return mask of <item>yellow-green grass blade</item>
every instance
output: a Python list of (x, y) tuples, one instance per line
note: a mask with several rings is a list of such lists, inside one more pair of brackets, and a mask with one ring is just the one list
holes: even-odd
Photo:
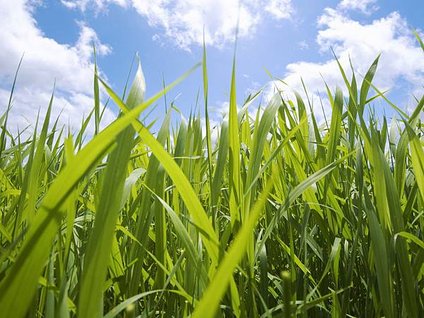
[[(228, 286), (234, 270), (240, 261), (246, 251), (248, 240), (258, 221), (262, 213), (264, 206), (273, 186), (273, 178), (278, 178), (274, 175), (267, 183), (264, 190), (260, 195), (257, 202), (253, 207), (245, 221), (242, 225), (237, 235), (224, 258), (221, 262), (216, 273), (195, 310), (193, 317), (214, 317), (220, 301)], [(289, 194), (284, 205), (286, 210), (306, 189), (324, 177), (336, 167), (339, 162), (335, 162), (327, 166), (310, 176), (293, 189)]]
[(240, 149), (239, 126), (237, 111), (236, 90), (236, 69), (235, 56), (233, 62), (231, 80), (229, 111), (229, 186), (230, 196), (229, 201), (230, 219), (232, 227), (236, 227), (237, 231), (237, 223), (241, 221), (241, 211), (243, 211), (241, 196), (242, 195), (240, 175)]
[(278, 243), (280, 244), (283, 249), (290, 257), (294, 256), (294, 262), (301, 271), (315, 284), (317, 284), (316, 283), (314, 279), (311, 275), (311, 274), (310, 270), (306, 267), (306, 265), (302, 263), (302, 262), (298, 257), (297, 255), (291, 255), (291, 251), (290, 247), (286, 244), (279, 238), (277, 238)]
[[(160, 262), (159, 261), (154, 254), (146, 249), (146, 247), (142, 246), (145, 250), (148, 256), (150, 256), (156, 265), (164, 271), (168, 276), (167, 280), (165, 283), (164, 287), (166, 287), (169, 283), (177, 288), (179, 292), (188, 302), (192, 304), (196, 304), (197, 300), (192, 297), (192, 295), (187, 292), (180, 283), (175, 276), (175, 266), (179, 266), (183, 257), (180, 256), (173, 268), (170, 271), (167, 266), (166, 266)], [(152, 282), (149, 284), (152, 286), (154, 285), (154, 281), (152, 278)], [(184, 256), (184, 252), (183, 251), (182, 256)], [(168, 260), (169, 262), (169, 257)]]
[(417, 31), (414, 31), (414, 34), (424, 53), (424, 43), (419, 34)]
[[(326, 165), (328, 165), (333, 162), (337, 159), (337, 147), (339, 143), (341, 135), (342, 111), (343, 109), (343, 94), (341, 90), (337, 87), (333, 105), (332, 103), (332, 113), (330, 129), (329, 133), (329, 138), (327, 146)], [(328, 187), (331, 179), (331, 172), (326, 178), (325, 187), (326, 192)]]
[(397, 233), (396, 233), (394, 237), (395, 241), (399, 238), (397, 237), (402, 237), (412, 241), (413, 242), (418, 246), (423, 249), (424, 249), (424, 242), (421, 240), (416, 236), (408, 232), (402, 231)]
[[(257, 178), (262, 160), (265, 145), (268, 141), (267, 140), (267, 136), (270, 131), (272, 125), (274, 121), (276, 113), (281, 104), (279, 96), (276, 95), (270, 102), (270, 103), (262, 115), (261, 120), (254, 132), (252, 150), (254, 150), (252, 154), (251, 158), (249, 158), (249, 165), (247, 173), (246, 184), (247, 190), (245, 190), (245, 197), (247, 196), (246, 204), (246, 208), (250, 206), (250, 202), (252, 201), (252, 194), (256, 193), (254, 184), (256, 183)], [(302, 126), (300, 125), (294, 129), (298, 129)], [(302, 122), (306, 123), (306, 119)]]
[[(152, 213), (154, 214), (155, 228), (155, 254), (157, 258), (160, 263), (165, 264), (165, 258), (167, 254), (167, 225), (162, 203), (158, 201), (156, 201), (153, 206)], [(165, 197), (165, 191), (164, 187), (165, 179), (165, 170), (160, 166), (158, 172), (156, 176), (155, 193), (161, 197)], [(164, 286), (165, 282), (165, 274), (163, 270), (158, 269), (156, 273), (155, 282), (155, 286), (160, 287)]]
[[(27, 196), (28, 190), (31, 185), (31, 170), (36, 150), (37, 140), (36, 136), (38, 128), (39, 115), (37, 115), (37, 118), (32, 139), (29, 144), (28, 151), (27, 163), (22, 170), (23, 170), (23, 175), (21, 185), (21, 190), (19, 199), (17, 204), (18, 204), (17, 214), (15, 218), (14, 226), (13, 231), (13, 235), (19, 232), (19, 228), (22, 223), (24, 216), (25, 208), (27, 200)], [(24, 159), (22, 156), (21, 160), (22, 164)]]
[(414, 123), (419, 117), (422, 114), (424, 106), (424, 94), (419, 101), (416, 108), (415, 109), (409, 118), (409, 123), (410, 125), (414, 125)]
[[(102, 235), (111, 233), (110, 249), (98, 246), (108, 258), (99, 268), (107, 272), (95, 279), (100, 287), (94, 288), (93, 301), (94, 315), (120, 306), (118, 316), (191, 316), (208, 287), (215, 281), (217, 271), (249, 219), (252, 207), (272, 179), (272, 190), (266, 197), (266, 205), (246, 239), (235, 266), (228, 269), (224, 290), (216, 308), (216, 316), (265, 317), (290, 315), (309, 316), (352, 316), (419, 317), (423, 316), (424, 253), (422, 231), (424, 225), (422, 112), (424, 97), (412, 98), (415, 108), (410, 115), (392, 103), (372, 83), (373, 75), (358, 82), (351, 62), (352, 78), (348, 78), (340, 63), (339, 70), (349, 95), (343, 100), (339, 128), (335, 130), (333, 116), (321, 124), (313, 113), (314, 106), (304, 85), (306, 100), (297, 93), (291, 99), (280, 92), (277, 112), (272, 117), (270, 107), (260, 105), (254, 117), (248, 113), (261, 92), (249, 94), (237, 116), (239, 159), (240, 198), (235, 204), (240, 219), (236, 227), (231, 224), (230, 199), (231, 177), (228, 156), (230, 145), (228, 118), (217, 126), (217, 142), (199, 114), (204, 112), (196, 106), (187, 120), (172, 120), (171, 114), (180, 113), (175, 101), (165, 101), (168, 112), (152, 142), (147, 134), (157, 127), (154, 122), (144, 124), (146, 139), (136, 132), (137, 120), (128, 121), (130, 156), (121, 160), (115, 185), (107, 177), (113, 153), (120, 152), (117, 133), (84, 171), (79, 171), (80, 155), (89, 144), (91, 126), (101, 128), (102, 112), (94, 97), (93, 110), (80, 123), (79, 129), (71, 134), (51, 121), (45, 137), (41, 136), (43, 120), (37, 121), (37, 130), (14, 133), (5, 126), (7, 111), (0, 118), (4, 139), (0, 159), (0, 304), (8, 304), (9, 285), (26, 300), (13, 300), (19, 314), (70, 317), (78, 315), (78, 301), (84, 285), (86, 264), (95, 255), (87, 249), (95, 237), (105, 245)], [(203, 209), (200, 217), (215, 236), (213, 241), (194, 215), (193, 204), (188, 208), (181, 185), (167, 174), (177, 166), (192, 188), (193, 197)], [(328, 164), (336, 164), (335, 168), (292, 199), (295, 188)], [(102, 190), (108, 185), (117, 190), (113, 208), (100, 209)], [(394, 120), (390, 131), (387, 117), (375, 109), (382, 102), (398, 112), (400, 120)], [(208, 84), (205, 47), (203, 69), (203, 98), (208, 106)], [(61, 178), (70, 164), (80, 176), (77, 181)], [(58, 199), (56, 214), (47, 212), (42, 201)], [(102, 213), (111, 217), (108, 224), (94, 235), (93, 224), (99, 228)], [(330, 104), (335, 105), (337, 92), (325, 83)], [(66, 193), (56, 192), (57, 199), (49, 192), (60, 179)], [(166, 154), (175, 162), (164, 167), (159, 160)], [(14, 281), (25, 273), (30, 280), (18, 280), (24, 288), (18, 290)], [(122, 97), (122, 118), (131, 104)], [(30, 270), (35, 261), (37, 274), (26, 274), (20, 267)], [(136, 299), (131, 297), (157, 289), (161, 291)], [(288, 271), (289, 275), (283, 280), (280, 273)], [(126, 85), (124, 97), (129, 95), (130, 87)], [(144, 107), (156, 101), (157, 94)], [(146, 111), (142, 123), (151, 115)], [(215, 245), (217, 257), (211, 256)], [(39, 224), (48, 218), (46, 227)], [(205, 117), (211, 110), (205, 106)], [(357, 150), (356, 159), (350, 152)], [(104, 300), (94, 300), (103, 294)], [(361, 83), (363, 98), (360, 104)]]
[[(87, 182), (86, 180), (83, 180), (79, 186), (75, 187), (73, 191), (69, 195), (65, 202), (66, 214), (66, 232), (64, 240), (65, 249), (64, 254), (64, 261), (65, 265), (69, 260), (70, 254), (71, 243), (73, 236), (73, 228), (75, 220), (76, 214), (76, 206), (79, 194)], [(65, 162), (73, 162), (75, 155), (74, 150), (74, 146), (72, 141), (72, 137), (67, 137), (64, 142), (64, 158)]]
[(421, 195), (421, 199), (424, 200), (424, 155), (423, 144), (411, 127), (406, 123), (405, 123), (410, 142), (412, 168), (413, 168), (417, 184)]
[(338, 165), (351, 156), (355, 152), (351, 152), (338, 160), (334, 162), (329, 165), (322, 168), (313, 174), (309, 176), (298, 185), (289, 192), (283, 203), (283, 206), (279, 209), (278, 213), (274, 215), (268, 223), (262, 238), (259, 250), (265, 242), (271, 237), (273, 231), (277, 224), (281, 221), (282, 217), (282, 212), (287, 210), (293, 202), (314, 184), (318, 182), (323, 179), (326, 175), (336, 168)]
[(401, 135), (396, 147), (395, 160), (394, 175), (397, 189), (400, 194), (403, 194), (404, 192), (406, 173), (406, 160), (408, 152), (408, 135), (406, 130)]
[(200, 274), (201, 286), (202, 288), (206, 285), (207, 281), (207, 274), (202, 263), (202, 261), (199, 254), (197, 253), (196, 248), (189, 234), (184, 225), (178, 216), (175, 212), (161, 197), (154, 193), (156, 198), (164, 207), (176, 231), (176, 233), (184, 246), (188, 256), (195, 267), (196, 268), (196, 272)]
[(110, 310), (104, 317), (105, 318), (112, 318), (116, 317), (123, 311), (130, 308), (133, 309), (133, 303), (134, 303), (139, 300), (148, 296), (165, 292), (170, 293), (171, 293), (184, 297), (184, 293), (181, 292), (177, 290), (161, 289), (157, 290), (153, 290), (141, 293), (125, 300), (115, 307)]
[(9, 114), (12, 106), (12, 100), (16, 86), (17, 79), (18, 77), (19, 71), (21, 67), (23, 59), (24, 56), (22, 55), (19, 62), (15, 73), (10, 92), (6, 111), (2, 115), (0, 119), (1, 132), (0, 137), (0, 158), (2, 158), (3, 151), (6, 149), (6, 144), (7, 126)]
[(100, 99), (99, 84), (98, 75), (97, 60), (96, 49), (94, 45), (93, 44), (94, 58), (94, 70), (93, 83), (94, 113), (94, 135), (98, 134), (100, 125), (100, 121), (101, 117), (100, 112)]
[(227, 161), (228, 151), (229, 147), (228, 145), (229, 141), (228, 134), (228, 122), (224, 121), (221, 126), (220, 135), (218, 146), (218, 152), (216, 161), (215, 166), (215, 171), (214, 171), (212, 187), (214, 190), (211, 194), (211, 198), (212, 206), (214, 207), (218, 204), (219, 192), (222, 187), (223, 181), (224, 172)]
[(195, 309), (192, 318), (201, 318), (215, 317), (215, 313), (218, 307), (219, 303), (232, 279), (233, 272), (236, 267), (245, 253), (247, 246), (248, 239), (251, 235), (252, 231), (256, 225), (256, 223), (260, 216), (265, 205), (267, 197), (272, 189), (272, 181), (269, 181), (265, 189), (252, 209), (240, 229), (235, 239), (224, 258), (220, 263), (217, 271), (213, 277), (209, 285)]
[[(207, 215), (195, 193), (192, 186), (186, 176), (170, 155), (146, 128), (138, 121), (132, 123), (135, 130), (146, 145), (149, 146), (153, 154), (160, 162), (169, 176), (173, 181), (181, 196), (197, 227), (203, 230), (203, 235), (205, 239), (204, 243), (214, 266), (217, 264), (218, 256), (218, 250), (219, 242), (215, 232)], [(126, 106), (114, 92), (103, 82), (109, 94), (114, 101), (124, 112), (128, 111)]]
[(325, 295), (309, 301), (301, 301), (299, 306), (298, 307), (297, 312), (300, 313), (306, 313), (307, 310), (311, 309), (311, 308), (323, 303), (325, 300), (331, 298), (340, 294), (344, 292), (350, 288), (351, 287), (346, 287), (348, 288), (341, 289), (337, 291), (333, 291), (329, 294)]
[[(130, 251), (130, 260), (138, 260), (135, 264), (133, 270), (128, 272), (129, 276), (130, 286), (127, 292), (128, 295), (132, 295), (137, 293), (139, 288), (145, 251), (139, 247), (147, 245), (148, 240), (148, 236), (146, 235), (149, 231), (154, 215), (151, 210), (151, 194), (146, 191), (142, 191), (140, 199), (140, 203), (134, 214), (138, 214), (136, 226), (134, 232), (137, 239), (141, 242), (141, 246), (135, 245), (131, 246)], [(147, 171), (144, 180), (145, 187), (154, 189), (157, 185), (157, 174), (159, 173), (159, 169), (162, 169), (159, 162), (155, 156), (150, 156), (147, 166)], [(165, 144), (168, 137), (169, 131), (170, 116), (171, 112), (169, 111), (166, 116), (157, 135), (157, 140), (161, 145)], [(145, 144), (140, 143), (144, 150), (147, 148)]]
[[(100, 192), (100, 196), (95, 219), (94, 228), (90, 236), (85, 257), (78, 306), (78, 316), (83, 318), (86, 317), (101, 317), (103, 314), (103, 288), (110, 257), (117, 217), (120, 209), (124, 187), (127, 171), (127, 165), (133, 145), (134, 129), (129, 125), (117, 138), (115, 148), (109, 156)], [(127, 103), (129, 109), (143, 102), (145, 91), (145, 82), (140, 63), (128, 96)]]
[(178, 166), (170, 155), (166, 151), (156, 140), (144, 126), (143, 126), (138, 122), (134, 125), (138, 133), (142, 139), (151, 149), (153, 153), (159, 160), (179, 191), (182, 198), (186, 205), (188, 210), (193, 218), (195, 224), (204, 231), (203, 235), (205, 238), (204, 244), (208, 251), (213, 264), (216, 264), (218, 255), (218, 240), (210, 222), (190, 183), (185, 175)]
[(370, 87), (372, 83), (372, 81), (376, 72), (380, 56), (381, 55), (378, 55), (371, 65), (366, 74), (361, 85), (359, 96), (359, 109), (360, 115), (363, 115), (365, 105), (366, 105), (367, 98)]
[(380, 222), (386, 230), (391, 232), (393, 229), (393, 227), (386, 194), (386, 184), (381, 179), (384, 175), (384, 162), (381, 157), (381, 151), (377, 142), (374, 133), (373, 136), (372, 143), (368, 146), (370, 146), (372, 153), (372, 162), (374, 170), (373, 183), (374, 188), (377, 211), (379, 218)]
[(376, 99), (374, 98), (380, 97), (385, 101), (386, 101), (388, 105), (392, 107), (401, 117), (401, 118), (405, 120), (409, 118), (408, 117), (407, 113), (397, 106), (386, 97), (385, 94), (387, 92), (383, 92), (376, 87), (371, 81), (371, 79), (369, 80), (366, 78), (363, 80), (368, 82), (368, 86), (372, 87), (375, 90), (376, 94), (374, 97), (369, 100), (366, 101), (365, 104), (369, 103), (370, 101)]
[(84, 147), (75, 156), (60, 173), (50, 187), (43, 200), (18, 256), (16, 261), (7, 273), (0, 285), (0, 307), (3, 313), (17, 317), (23, 317), (28, 309), (36, 289), (39, 276), (49, 253), (50, 247), (65, 214), (63, 204), (71, 191), (85, 175), (107, 152), (116, 141), (117, 136), (147, 107), (151, 104), (152, 100), (140, 105), (113, 123), (95, 137)]
[(380, 310), (382, 309), (387, 317), (394, 317), (394, 306), (392, 276), (390, 270), (390, 258), (386, 240), (383, 231), (384, 226), (380, 224), (378, 220), (369, 196), (369, 193), (365, 191), (363, 194), (364, 195), (365, 203), (364, 207), (367, 214), (370, 237), (373, 255), (373, 260), (375, 271), (377, 278), (380, 301), (380, 304), (384, 304)]
[[(249, 187), (245, 190), (246, 195), (251, 192), (251, 188), (260, 178), (266, 170), (268, 168), (274, 163), (277, 156), (280, 155), (283, 149), (291, 140), (297, 133), (301, 126), (302, 125), (296, 125), (293, 129), (292, 128), (286, 136), (285, 136), (284, 140), (280, 142), (278, 146), (273, 150), (266, 162), (265, 162), (260, 170), (253, 179)], [(305, 122), (307, 118), (305, 118), (299, 123), (301, 123)]]
[(27, 222), (26, 226), (31, 224), (35, 215), (35, 210), (37, 201), (39, 198), (39, 187), (40, 179), (43, 178), (46, 167), (44, 160), (45, 154), (45, 145), (48, 133), (49, 128), (51, 111), (53, 102), (53, 94), (52, 94), (44, 121), (37, 144), (35, 151), (34, 156), (31, 162), (28, 181), (28, 188), (26, 192), (28, 199), (25, 204), (25, 208), (22, 214), (22, 221)]
[[(402, 301), (405, 309), (410, 317), (418, 316), (417, 297), (418, 296), (416, 291), (415, 284), (416, 279), (414, 278), (409, 256), (408, 248), (404, 239), (398, 239), (395, 246), (395, 253), (398, 264), (398, 270), (402, 287)], [(393, 178), (387, 163), (386, 162), (384, 169), (384, 177), (386, 184), (388, 203), (393, 223), (394, 232), (401, 232), (405, 229), (400, 200)], [(401, 302), (398, 298), (397, 302)]]
[(212, 199), (215, 195), (211, 193), (217, 191), (217, 189), (213, 187), (212, 168), (212, 146), (211, 131), (209, 115), (208, 104), (208, 81), (207, 64), (206, 45), (203, 37), (203, 54), (202, 65), (203, 81), (204, 103), (205, 126), (206, 132), (207, 159), (208, 163), (209, 179), (208, 177), (211, 194), (209, 197), (210, 208), (213, 208)]
[[(249, 159), (249, 164), (246, 179), (246, 186), (249, 190), (249, 193), (244, 193), (245, 202), (244, 207), (246, 210), (244, 214), (246, 217), (251, 204), (256, 198), (256, 187), (253, 182), (259, 171), (262, 160), (264, 149), (267, 142), (267, 137), (275, 118), (276, 113), (280, 104), (280, 97), (275, 96), (263, 113), (259, 124), (256, 120), (253, 138), (253, 143), (251, 147), (252, 151), (251, 157)], [(247, 253), (249, 264), (251, 277), (254, 277), (254, 261), (255, 257), (254, 248), (254, 236), (252, 235), (249, 239), (249, 247)]]

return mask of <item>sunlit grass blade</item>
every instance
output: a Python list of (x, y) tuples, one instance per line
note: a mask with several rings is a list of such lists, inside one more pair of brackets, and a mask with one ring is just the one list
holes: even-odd
[(235, 70), (236, 66), (235, 57), (234, 55), (231, 79), (230, 101), (229, 106), (229, 129), (228, 127), (229, 135), (229, 189), (230, 193), (229, 204), (230, 219), (232, 227), (235, 227), (241, 220), (242, 216), (241, 214), (243, 210), (241, 197), (242, 193), (240, 175), (240, 150), (239, 127), (236, 93), (236, 72)]
[(421, 196), (422, 200), (424, 200), (424, 153), (422, 141), (418, 137), (409, 125), (406, 124), (406, 129), (410, 140), (411, 156), (412, 166), (414, 170), (415, 176)]
[(263, 208), (266, 202), (266, 199), (272, 189), (272, 181), (269, 181), (265, 189), (260, 196), (258, 200), (250, 212), (248, 217), (241, 227), (234, 241), (231, 245), (223, 260), (221, 261), (217, 271), (213, 277), (213, 279), (203, 295), (193, 314), (193, 318), (200, 317), (205, 318), (210, 317), (214, 317), (219, 303), (229, 284), (233, 275), (233, 271), (240, 261), (246, 251), (248, 239), (260, 216)]
[(363, 114), (365, 105), (366, 105), (367, 98), (370, 87), (375, 74), (377, 69), (378, 63), (380, 58), (380, 54), (373, 62), (372, 64), (365, 75), (361, 85), (359, 99), (359, 111), (362, 116)]
[(208, 179), (210, 184), (209, 185), (211, 193), (210, 198), (210, 203), (212, 209), (213, 207), (212, 198), (217, 195), (213, 194), (219, 189), (213, 187), (212, 168), (212, 143), (210, 122), (208, 106), (208, 82), (207, 61), (206, 46), (204, 36), (203, 39), (203, 52), (202, 67), (203, 81), (204, 103), (204, 110), (205, 122), (206, 136), (207, 156), (209, 177)]
[(24, 317), (36, 289), (38, 279), (61, 221), (65, 215), (62, 205), (65, 201), (68, 195), (90, 168), (101, 159), (116, 141), (118, 134), (131, 124), (133, 120), (139, 116), (140, 112), (148, 106), (149, 101), (140, 105), (116, 121), (90, 141), (59, 174), (44, 197), (40, 208), (27, 235), (24, 245), (20, 250), (18, 258), (0, 284), (0, 308), (7, 313), (13, 312), (16, 317)]
[[(302, 80), (303, 94), (292, 92), (286, 82), (274, 78), (277, 93), (273, 98), (267, 87), (248, 94), (239, 106), (236, 101), (235, 55), (231, 76), (229, 114), (217, 116), (210, 109), (212, 88), (206, 61), (206, 44), (209, 34), (205, 33), (201, 76), (196, 78), (203, 88), (204, 112), (201, 107), (201, 90), (194, 95), (195, 106), (186, 117), (185, 99), (171, 99), (167, 93), (196, 69), (200, 63), (167, 87), (162, 75), (163, 90), (144, 102), (144, 78), (139, 67), (132, 86), (125, 84), (122, 99), (99, 77), (100, 69), (94, 61), (93, 107), (81, 120), (78, 127), (62, 127), (52, 98), (45, 113), (39, 113), (34, 125), (17, 131), (11, 125), (16, 100), (10, 99), (5, 112), (0, 115), (0, 316), (11, 317), (55, 316), (66, 317), (118, 317), (284, 317), (420, 317), (424, 315), (424, 238), (424, 164), (422, 111), (424, 107), (424, 96), (408, 99), (415, 108), (408, 112), (388, 99), (398, 91), (381, 91), (373, 83), (379, 57), (374, 60), (358, 87), (357, 74), (349, 58), (351, 74), (345, 71), (336, 57), (344, 87), (334, 88), (324, 79), (323, 89), (328, 97), (316, 99)], [(103, 130), (106, 105), (101, 109), (100, 83), (120, 111), (118, 118)], [(157, 102), (165, 95), (165, 114), (160, 113)], [(396, 112), (391, 119), (383, 113), (386, 105)], [(330, 116), (324, 112), (329, 105), (333, 109)], [(317, 113), (316, 106), (321, 106), (323, 115)]]
[[(97, 208), (94, 227), (88, 242), (87, 251), (84, 261), (84, 267), (81, 285), (81, 290), (79, 298), (78, 317), (101, 317), (103, 314), (103, 290), (107, 267), (110, 256), (116, 222), (121, 205), (124, 187), (127, 171), (127, 165), (133, 145), (134, 130), (130, 125), (116, 138), (116, 147), (109, 156), (100, 192), (99, 204)], [(137, 105), (143, 103), (146, 86), (140, 63), (138, 67), (127, 101), (128, 108), (132, 109)]]
[[(179, 191), (181, 196), (185, 203), (196, 225), (204, 231), (205, 242), (204, 243), (209, 253), (213, 265), (217, 263), (218, 257), (218, 247), (219, 243), (213, 228), (208, 218), (206, 213), (198, 199), (190, 183), (185, 175), (180, 168), (166, 150), (162, 146), (139, 121), (133, 123), (135, 129), (145, 144), (149, 146), (156, 158), (159, 160)], [(103, 83), (114, 101), (124, 112), (128, 111), (126, 106), (112, 90), (104, 83)]]
[[(227, 287), (234, 269), (245, 253), (247, 246), (248, 238), (251, 234), (261, 214), (267, 198), (273, 187), (273, 177), (270, 178), (264, 190), (260, 195), (257, 202), (250, 212), (248, 217), (243, 224), (235, 239), (221, 263), (213, 279), (195, 310), (193, 317), (213, 317), (217, 309), (219, 302)], [(286, 200), (285, 208), (288, 208), (294, 201), (298, 197), (310, 186), (324, 177), (333, 170), (339, 162), (336, 162), (320, 170), (306, 179), (290, 192)]]

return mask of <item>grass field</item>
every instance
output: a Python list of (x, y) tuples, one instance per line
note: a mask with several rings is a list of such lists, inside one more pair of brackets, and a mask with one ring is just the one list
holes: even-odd
[[(294, 100), (283, 100), (278, 94), (252, 118), (247, 107), (257, 96), (249, 96), (242, 109), (237, 110), (235, 72), (233, 68), (229, 114), (217, 128), (219, 137), (213, 139), (208, 110), (208, 77), (205, 52), (202, 65), (204, 94), (204, 119), (197, 114), (171, 125), (178, 113), (170, 108), (155, 136), (138, 118), (149, 107), (192, 72), (195, 68), (150, 99), (144, 99), (144, 80), (140, 68), (126, 97), (121, 99), (98, 76), (94, 76), (94, 109), (78, 131), (72, 134), (58, 126), (49, 111), (29, 138), (11, 134), (7, 127), (8, 109), (1, 118), (0, 155), (0, 316), (8, 317), (216, 317), (424, 317), (424, 127), (422, 121), (424, 97), (418, 97), (414, 111), (407, 114), (391, 103), (372, 83), (378, 62), (378, 57), (365, 76), (346, 77), (344, 69), (340, 68), (346, 86), (344, 90), (326, 87), (333, 112), (327, 122), (318, 123), (307, 99), (298, 94)], [(103, 130), (99, 130), (102, 114), (99, 89), (102, 85), (122, 114)], [(368, 110), (378, 100), (396, 110), (398, 121), (391, 121)], [(94, 134), (86, 140), (89, 125), (94, 125)]]

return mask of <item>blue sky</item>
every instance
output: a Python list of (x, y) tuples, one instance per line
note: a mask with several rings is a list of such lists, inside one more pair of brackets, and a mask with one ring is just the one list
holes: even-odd
[[(377, 54), (383, 53), (376, 81), (379, 87), (390, 90), (390, 97), (402, 108), (407, 110), (412, 104), (412, 96), (421, 97), (423, 93), (424, 73), (424, 55), (410, 30), (415, 29), (423, 35), (424, 0), (387, 1), (367, 0), (316, 1), (298, 0), (156, 0), (20, 0), (10, 1), (0, 0), (0, 107), (5, 110), (14, 73), (20, 58), (24, 54), (23, 64), (20, 72), (10, 120), (11, 129), (33, 124), (40, 108), (41, 115), (46, 108), (55, 80), (56, 86), (55, 116), (61, 114), (61, 122), (76, 127), (92, 107), (92, 84), (93, 62), (91, 44), (95, 42), (98, 52), (98, 62), (102, 75), (118, 93), (122, 92), (134, 54), (139, 52), (147, 86), (147, 96), (152, 95), (161, 89), (163, 78), (167, 84), (175, 79), (200, 60), (202, 56), (202, 34), (205, 27), (208, 57), (210, 108), (218, 112), (213, 116), (218, 119), (227, 106), (232, 59), (234, 52), (234, 35), (238, 15), (240, 20), (237, 54), (237, 78), (238, 102), (242, 103), (249, 93), (263, 88), (263, 102), (270, 98), (276, 86), (284, 91), (289, 99), (292, 89), (300, 90), (300, 77), (304, 79), (316, 106), (317, 117), (322, 117), (319, 97), (323, 98), (325, 112), (330, 111), (323, 94), (323, 77), (332, 88), (343, 83), (330, 50), (332, 47), (346, 68), (350, 56), (359, 75), (363, 74)], [(169, 94), (168, 101), (173, 100), (186, 117), (195, 106), (197, 92), (202, 88), (201, 69)], [(116, 109), (111, 105), (105, 114), (105, 124), (116, 116)], [(154, 115), (160, 117), (165, 108), (161, 100)], [(270, 78), (267, 71), (277, 78), (284, 79), (288, 87)], [(386, 111), (391, 114), (385, 105), (377, 105)]]

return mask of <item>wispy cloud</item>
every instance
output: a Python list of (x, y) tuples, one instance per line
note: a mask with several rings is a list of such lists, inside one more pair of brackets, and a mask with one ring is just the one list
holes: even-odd
[(90, 7), (95, 9), (96, 10), (101, 10), (105, 9), (108, 5), (113, 4), (114, 4), (125, 7), (127, 4), (127, 0), (60, 0), (63, 5), (70, 9), (77, 9), (82, 11), (86, 11)]
[(375, 11), (378, 10), (378, 6), (376, 4), (377, 0), (343, 0), (339, 3), (338, 7), (341, 9), (346, 10), (353, 10), (360, 11), (365, 14), (370, 14)]
[(287, 19), (291, 18), (291, 17), (294, 12), (294, 10), (291, 3), (291, 0), (272, 0), (268, 1), (263, 1), (263, 3), (258, 4), (265, 7), (265, 11), (273, 17), (279, 19)]
[(272, 18), (278, 20), (288, 19), (293, 15), (294, 11), (291, 0), (178, 0), (172, 1), (164, 0), (75, 0), (61, 0), (68, 8), (78, 8), (85, 11), (90, 6), (99, 9), (105, 9), (110, 2), (135, 9), (142, 18), (146, 19), (149, 25), (158, 29), (156, 40), (163, 39), (170, 41), (179, 47), (188, 50), (194, 45), (202, 45), (204, 31), (206, 44), (213, 46), (221, 47), (226, 43), (233, 40), (236, 32), (237, 23), (239, 28), (238, 33), (239, 38), (252, 36), (260, 23), (266, 18)]

